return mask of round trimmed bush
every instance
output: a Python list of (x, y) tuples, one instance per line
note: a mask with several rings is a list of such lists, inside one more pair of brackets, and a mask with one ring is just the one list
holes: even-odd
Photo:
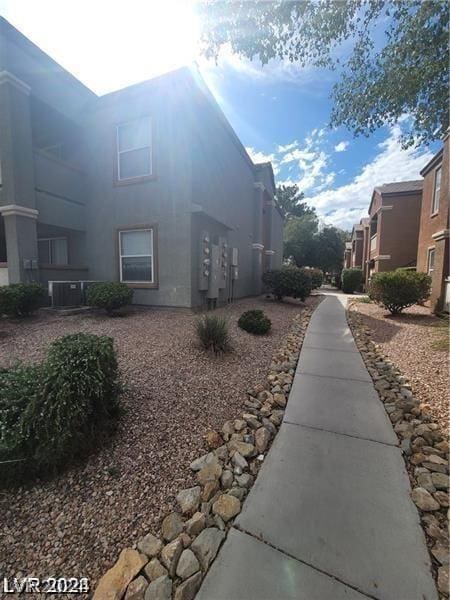
[(278, 270), (267, 271), (262, 278), (271, 293), (280, 301), (285, 297), (289, 297), (298, 298), (304, 301), (306, 297), (310, 295), (312, 288), (312, 279), (310, 274), (306, 270), (293, 266), (285, 266)]
[(46, 296), (46, 289), (41, 284), (35, 283), (20, 283), (4, 286), (0, 286), (0, 316), (5, 315), (9, 317), (23, 317), (31, 315), (44, 305)]
[(362, 284), (363, 278), (363, 271), (359, 268), (351, 268), (343, 270), (341, 276), (342, 288), (342, 292), (351, 294), (360, 289)]
[(311, 276), (311, 279), (312, 289), (317, 289), (321, 287), (323, 283), (324, 279), (324, 275), (322, 270), (317, 268), (304, 267), (303, 269)]
[(270, 319), (266, 316), (262, 310), (255, 309), (244, 312), (240, 317), (238, 321), (238, 326), (242, 329), (250, 333), (258, 335), (263, 335), (269, 332), (271, 328), (271, 323)]
[(87, 291), (87, 304), (93, 307), (105, 309), (108, 315), (111, 316), (118, 313), (118, 311), (131, 303), (133, 298), (133, 290), (124, 283), (114, 282), (101, 282), (90, 285)]
[(431, 277), (424, 273), (417, 272), (400, 269), (394, 271), (377, 273), (372, 276), (368, 294), (370, 299), (383, 306), (393, 314), (398, 314), (405, 308), (424, 301), (430, 296), (431, 288)]

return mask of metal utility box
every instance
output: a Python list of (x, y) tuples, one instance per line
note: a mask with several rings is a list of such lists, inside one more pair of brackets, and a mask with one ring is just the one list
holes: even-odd
[(228, 269), (228, 246), (227, 242), (225, 238), (220, 237), (219, 240), (220, 263), (219, 268), (219, 289), (225, 289), (226, 285)]
[(207, 293), (207, 297), (210, 299), (214, 299), (218, 298), (219, 294), (219, 282), (221, 267), (221, 254), (219, 245), (211, 245), (211, 270), (209, 278), (209, 285)]
[(209, 286), (209, 280), (211, 269), (211, 259), (210, 236), (207, 231), (203, 231), (200, 238), (199, 257), (199, 291), (207, 291)]
[(77, 281), (48, 281), (49, 290), (49, 294), (51, 301), (51, 307), (71, 307), (80, 306), (82, 303), (82, 295), (81, 282)]

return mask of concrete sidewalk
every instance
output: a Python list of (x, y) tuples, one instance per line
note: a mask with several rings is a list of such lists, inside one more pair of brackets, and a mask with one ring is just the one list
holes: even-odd
[(307, 330), (283, 424), (243, 508), (197, 595), (197, 600), (362, 600), (366, 598), (381, 600), (436, 600), (437, 594), (430, 570), (430, 562), (417, 511), (410, 498), (409, 482), (396, 437), (347, 325), (345, 311), (346, 296), (329, 294), (314, 313)]

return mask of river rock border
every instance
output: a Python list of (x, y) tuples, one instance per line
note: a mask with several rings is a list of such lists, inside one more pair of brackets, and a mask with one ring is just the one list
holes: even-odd
[(273, 356), (266, 382), (248, 391), (242, 414), (237, 419), (226, 421), (220, 431), (208, 431), (204, 436), (209, 452), (193, 461), (189, 467), (196, 473), (197, 485), (180, 491), (177, 496), (178, 511), (170, 513), (163, 519), (159, 536), (149, 533), (137, 542), (136, 547), (123, 549), (115, 564), (100, 580), (93, 596), (94, 600), (179, 600), (192, 600), (236, 517), (281, 424), (307, 326), (315, 307), (305, 307), (294, 319), (289, 333)]
[(409, 381), (382, 352), (381, 347), (371, 340), (371, 330), (363, 324), (360, 316), (352, 310), (353, 301), (348, 305), (347, 318), (358, 348), (396, 432), (407, 468), (412, 489), (411, 497), (418, 509), (431, 558), (433, 572), (441, 599), (449, 598), (449, 535), (448, 522), (450, 514), (449, 507), (449, 445), (447, 436), (433, 420), (432, 416), (414, 395)]

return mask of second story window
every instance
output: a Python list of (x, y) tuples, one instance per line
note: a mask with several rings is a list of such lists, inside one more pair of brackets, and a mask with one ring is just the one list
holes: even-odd
[(121, 124), (117, 126), (117, 179), (120, 181), (152, 176), (152, 125), (150, 116), (140, 119)]
[(434, 191), (432, 205), (432, 214), (438, 213), (439, 209), (440, 200), (441, 178), (441, 166), (435, 172)]

